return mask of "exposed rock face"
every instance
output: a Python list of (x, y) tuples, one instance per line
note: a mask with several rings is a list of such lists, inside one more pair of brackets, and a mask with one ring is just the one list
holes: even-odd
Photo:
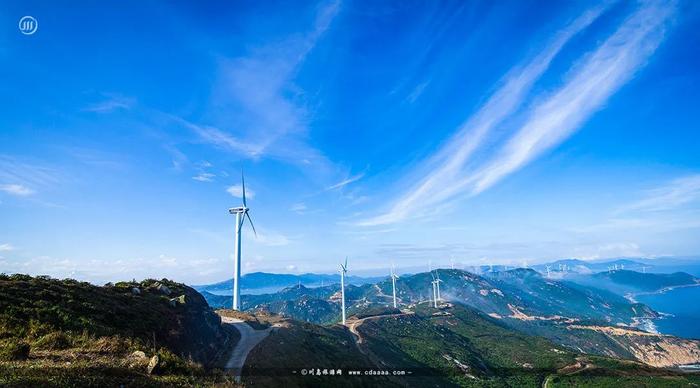
[(585, 325), (570, 325), (568, 329), (589, 330), (599, 332), (604, 334), (613, 341), (629, 351), (637, 360), (656, 367), (669, 367), (688, 364), (695, 364), (700, 363), (700, 341), (684, 339), (667, 335), (651, 333), (643, 331), (630, 329), (619, 327)]
[(173, 292), (168, 287), (158, 282), (156, 282), (155, 285), (155, 287), (158, 291), (167, 296), (171, 294)]
[(154, 355), (150, 360), (150, 361), (147, 367), (147, 372), (148, 374), (152, 374), (157, 371), (158, 366), (160, 361), (158, 355)]

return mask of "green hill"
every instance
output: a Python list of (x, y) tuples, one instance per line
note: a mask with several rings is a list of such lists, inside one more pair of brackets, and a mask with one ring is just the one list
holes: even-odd
[[(218, 316), (211, 310), (202, 296), (190, 287), (166, 280), (145, 280), (141, 282), (122, 282), (101, 287), (68, 279), (62, 280), (21, 275), (0, 275), (0, 354), (0, 385), (110, 386), (122, 382), (146, 386), (180, 384), (208, 375), (207, 368), (215, 363), (221, 352), (221, 344), (236, 342), (237, 334), (223, 329)], [(147, 372), (147, 365), (153, 355), (158, 355), (159, 362), (151, 376)], [(25, 352), (6, 352), (14, 348), (23, 348)]]

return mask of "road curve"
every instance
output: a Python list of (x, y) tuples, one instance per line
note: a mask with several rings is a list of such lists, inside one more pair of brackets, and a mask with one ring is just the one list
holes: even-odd
[(272, 326), (262, 330), (255, 330), (243, 320), (235, 318), (225, 317), (221, 317), (222, 323), (231, 325), (237, 329), (241, 335), (240, 339), (235, 346), (224, 368), (240, 379), (242, 369), (249, 353), (257, 344), (267, 337), (272, 329)]

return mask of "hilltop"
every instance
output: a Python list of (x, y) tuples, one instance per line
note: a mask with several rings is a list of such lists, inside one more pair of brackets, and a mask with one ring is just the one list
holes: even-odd
[[(164, 279), (108, 284), (102, 287), (69, 279), (62, 280), (22, 275), (0, 275), (0, 362), (0, 385), (44, 385), (47, 380), (58, 386), (74, 385), (83, 386), (116, 386), (118, 382), (127, 381), (136, 386), (187, 385), (193, 381), (227, 381), (226, 377), (207, 371), (217, 363), (222, 351), (222, 344), (236, 343), (238, 334), (225, 329), (202, 296), (190, 287)], [(148, 373), (148, 365), (156, 355), (158, 359), (152, 374)]]

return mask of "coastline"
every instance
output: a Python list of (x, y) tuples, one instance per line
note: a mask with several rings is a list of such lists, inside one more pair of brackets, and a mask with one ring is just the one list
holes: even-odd
[[(667, 332), (661, 333), (655, 321), (674, 317), (674, 314), (667, 313), (653, 309), (658, 313), (658, 317), (640, 317), (634, 318), (634, 321), (632, 325), (648, 332), (657, 334), (674, 335)], [(637, 296), (656, 295), (664, 294), (672, 290), (694, 287), (700, 286), (700, 283), (693, 283), (695, 284), (690, 284), (671, 286), (665, 287), (655, 291), (650, 291), (634, 293), (628, 293), (623, 296), (631, 303), (641, 303), (637, 300)]]

